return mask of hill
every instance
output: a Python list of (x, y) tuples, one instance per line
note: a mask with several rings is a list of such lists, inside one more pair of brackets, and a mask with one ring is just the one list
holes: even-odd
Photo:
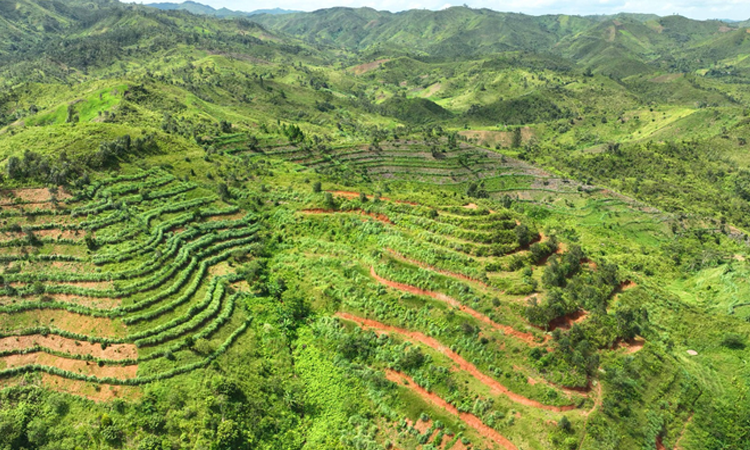
[(190, 1), (186, 1), (182, 3), (151, 3), (144, 5), (162, 10), (174, 11), (175, 10), (183, 10), (195, 14), (207, 15), (224, 18), (231, 17), (247, 17), (255, 15), (264, 14), (276, 15), (293, 13), (298, 11), (280, 9), (282, 8), (265, 9), (261, 9), (247, 12), (243, 11), (235, 11), (225, 8), (215, 9), (210, 6)]
[(403, 449), (745, 449), (750, 407), (742, 398), (748, 388), (750, 179), (746, 29), (724, 23), (642, 15), (537, 17), (458, 7), (438, 12), (336, 8), (307, 13), (228, 18), (98, 0), (0, 0), (0, 423), (0, 448)]

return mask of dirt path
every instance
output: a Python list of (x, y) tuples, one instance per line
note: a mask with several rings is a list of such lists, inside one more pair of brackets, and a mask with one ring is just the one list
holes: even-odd
[(482, 437), (489, 439), (509, 450), (519, 450), (516, 446), (506, 438), (493, 429), (482, 423), (479, 418), (469, 413), (460, 412), (452, 405), (435, 394), (427, 391), (416, 383), (412, 378), (405, 374), (391, 370), (386, 370), (386, 378), (391, 381), (398, 384), (408, 386), (408, 388), (430, 403), (445, 410), (458, 417), (468, 425), (475, 429)]
[(683, 438), (688, 425), (689, 424), (690, 424), (693, 418), (694, 414), (693, 412), (685, 423), (681, 432), (675, 444), (674, 450), (680, 450), (682, 449), (681, 445), (680, 445)]
[(581, 437), (578, 448), (581, 448), (586, 436), (587, 428), (587, 424), (590, 417), (593, 412), (601, 406), (602, 398), (602, 390), (601, 383), (598, 383), (596, 389), (596, 396), (593, 407), (588, 411), (584, 412), (585, 420), (584, 420), (582, 436)]
[(527, 398), (513, 392), (493, 378), (481, 372), (472, 364), (446, 346), (435, 339), (427, 336), (419, 332), (412, 331), (383, 324), (370, 319), (366, 319), (346, 313), (340, 312), (336, 315), (343, 319), (357, 323), (360, 327), (371, 329), (377, 332), (388, 333), (396, 333), (427, 346), (443, 354), (449, 358), (463, 370), (472, 375), (490, 389), (492, 393), (496, 395), (500, 394), (504, 395), (514, 402), (525, 406), (557, 412), (569, 411), (575, 409), (575, 405), (569, 405), (561, 407), (548, 405)]
[(91, 355), (97, 358), (113, 360), (137, 359), (137, 349), (135, 345), (131, 344), (112, 344), (103, 349), (101, 345), (82, 341), (78, 341), (54, 335), (27, 335), (25, 336), (15, 336), (0, 338), (0, 352), (3, 351), (32, 348), (32, 347), (39, 346), (73, 355)]
[(535, 342), (535, 338), (533, 334), (518, 331), (511, 327), (506, 325), (499, 324), (475, 310), (464, 305), (455, 299), (442, 293), (424, 290), (417, 287), (388, 280), (379, 276), (375, 271), (374, 267), (371, 267), (371, 276), (384, 285), (398, 290), (416, 295), (420, 295), (427, 296), (455, 307), (497, 330), (524, 341), (533, 346), (542, 345)]
[(477, 284), (489, 289), (497, 291), (497, 289), (480, 280), (470, 277), (470, 276), (438, 268), (434, 266), (405, 256), (390, 248), (385, 248), (386, 252), (392, 257), (397, 260), (411, 264), (452, 278)]
[(383, 223), (390, 225), (393, 225), (393, 223), (385, 214), (367, 212), (362, 210), (347, 210), (343, 211), (320, 209), (305, 209), (300, 211), (301, 213), (306, 214), (356, 214), (364, 216), (368, 216)]

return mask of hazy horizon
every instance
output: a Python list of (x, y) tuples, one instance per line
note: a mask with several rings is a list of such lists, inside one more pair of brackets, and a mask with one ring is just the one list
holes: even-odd
[[(410, 0), (406, 2), (394, 0), (382, 0), (377, 2), (369, 0), (319, 0), (315, 2), (304, 0), (277, 0), (269, 3), (238, 0), (200, 0), (195, 3), (201, 3), (218, 9), (224, 7), (232, 10), (249, 12), (254, 10), (279, 8), (304, 11), (308, 12), (333, 7), (370, 7), (375, 9), (396, 12), (413, 9), (441, 10), (453, 6), (468, 6), (472, 8), (486, 8), (503, 12), (516, 12), (533, 15), (558, 14), (583, 15), (608, 15), (624, 13), (656, 14), (662, 16), (677, 14), (699, 20), (720, 19), (741, 21), (750, 18), (750, 2), (737, 0), (677, 0), (665, 3), (661, 3), (643, 0), (589, 0), (575, 1), (553, 0), (513, 0), (496, 2), (485, 0), (466, 1), (436, 0)], [(141, 0), (137, 3), (163, 3), (159, 1)], [(168, 3), (183, 3), (173, 0)]]

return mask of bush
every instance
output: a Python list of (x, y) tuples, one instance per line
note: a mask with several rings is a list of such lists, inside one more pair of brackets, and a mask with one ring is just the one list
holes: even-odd
[(744, 349), (746, 345), (745, 341), (745, 337), (737, 333), (729, 333), (724, 336), (721, 345), (730, 349)]

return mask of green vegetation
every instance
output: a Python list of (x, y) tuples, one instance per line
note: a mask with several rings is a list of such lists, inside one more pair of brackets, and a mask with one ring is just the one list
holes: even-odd
[(604, 449), (642, 448), (747, 449), (750, 315), (748, 249), (750, 162), (747, 157), (747, 25), (629, 14), (610, 17), (528, 16), (459, 7), (394, 14), (366, 9), (335, 8), (314, 13), (241, 16), (188, 5), (197, 14), (103, 1), (18, 0), (0, 6), (0, 448), (425, 449), (445, 448)]

